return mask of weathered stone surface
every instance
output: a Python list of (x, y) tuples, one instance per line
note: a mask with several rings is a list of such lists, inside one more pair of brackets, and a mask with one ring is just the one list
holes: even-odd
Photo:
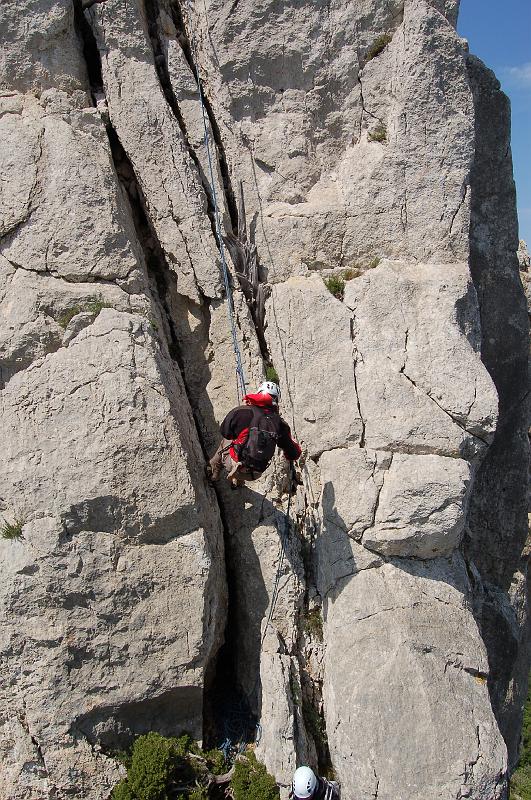
[(525, 240), (520, 240), (517, 255), (520, 273), (521, 278), (527, 302), (528, 312), (531, 306), (530, 300), (531, 298), (531, 276), (529, 273), (529, 269), (531, 265), (531, 259)]
[(464, 563), (458, 555), (450, 561), (440, 560), (425, 562), (402, 560), (364, 571), (339, 583), (325, 605), (325, 633), (328, 644), (326, 653), (325, 690), (329, 742), (333, 761), (347, 800), (377, 796), (385, 800), (423, 800), (428, 796), (446, 798), (474, 797), (478, 800), (503, 798), (506, 754), (488, 698), (486, 652), (470, 610), (470, 589)]
[[(353, 377), (353, 346), (351, 336), (350, 312), (329, 293), (320, 277), (312, 276), (308, 278), (294, 277), (274, 289), (267, 307), (267, 333), (273, 361), (280, 376), (284, 394), (290, 405), (290, 420), (297, 435), (306, 446), (310, 456), (315, 456), (326, 450), (343, 446), (362, 437), (362, 429)], [(303, 348), (294, 346), (295, 336), (305, 343)], [(327, 320), (326, 328), (322, 323), (323, 318)]]
[[(81, 330), (79, 317), (88, 314), (92, 322), (95, 313), (85, 310), (105, 304), (118, 310), (128, 312), (135, 310), (151, 316), (149, 300), (145, 295), (132, 295), (115, 285), (104, 283), (70, 283), (46, 274), (24, 269), (16, 269), (4, 258), (0, 256), (0, 278), (3, 283), (3, 290), (0, 294), (0, 380), (4, 384), (15, 374), (26, 367), (38, 358), (55, 351), (63, 344), (68, 344), (75, 332)], [(71, 322), (66, 322), (74, 312), (78, 312)]]
[[(147, 729), (214, 737), (222, 703), (240, 702), (264, 731), (258, 750), (285, 790), (294, 766), (307, 761), (320, 770), (330, 762), (343, 783), (343, 798), (501, 798), (505, 792), (506, 740), (514, 764), (517, 722), (528, 658), (522, 516), (526, 465), (527, 326), (516, 266), (516, 234), (506, 106), (494, 78), (470, 56), (454, 29), (458, 0), (361, 0), (331, 3), (209, 2), (181, 6), (169, 0), (109, 0), (77, 14), (77, 35), (69, 2), (2, 4), (7, 40), (3, 55), (0, 155), (0, 389), (4, 450), (0, 513), (23, 521), (23, 540), (0, 542), (1, 584), (0, 779), (2, 800), (105, 799), (121, 770), (103, 749)], [(303, 483), (291, 503), (292, 528), (286, 528), (286, 465), (280, 457), (260, 481), (233, 493), (223, 480), (214, 493), (204, 484), (202, 462), (218, 443), (218, 424), (237, 400), (233, 351), (213, 229), (212, 198), (193, 63), (197, 46), (224, 234), (238, 227), (233, 190), (243, 180), (249, 240), (258, 247), (259, 278), (270, 283), (264, 340), (259, 341), (241, 292), (235, 291), (236, 333), (250, 390), (272, 364), (282, 378), (282, 411), (304, 448)], [(321, 278), (349, 269), (343, 302), (331, 296)], [(226, 611), (225, 573), (229, 593), (226, 645), (216, 663)], [(382, 33), (391, 40), (375, 52)]]
[(370, 447), (454, 456), (470, 457), (492, 439), (497, 415), (497, 397), (495, 389), (480, 359), (480, 328), (476, 295), (466, 265), (408, 265), (384, 262), (358, 279), (348, 281), (345, 291), (345, 303), (353, 309), (357, 356), (356, 375), (362, 416), (366, 417), (365, 440)]
[[(491, 666), (489, 685), (494, 710), (506, 742), (512, 748), (508, 758), (513, 765), (518, 757), (514, 731), (519, 729), (527, 682), (528, 662), (522, 667), (520, 646), (529, 633), (521, 618), (517, 627), (507, 623), (507, 616), (519, 616), (522, 600), (520, 596), (509, 615), (514, 596), (512, 583), (521, 583), (522, 561), (529, 532), (529, 502), (528, 489), (530, 455), (528, 431), (531, 417), (529, 402), (529, 315), (518, 271), (518, 224), (510, 145), (510, 105), (493, 73), (474, 57), (470, 57), (467, 65), (474, 101), (476, 149), (472, 175), (470, 247), (470, 265), (481, 308), (482, 322), (482, 357), (495, 383), (499, 397), (499, 418), (495, 439), (479, 470), (471, 498), (469, 524), (470, 534), (465, 541), (467, 557), (475, 563), (481, 576), (478, 588), (480, 599), (483, 591), (496, 597), (495, 602), (487, 602), (478, 616)], [(514, 705), (515, 692), (521, 697), (520, 708)]]
[(468, 509), (467, 496), (470, 485), (470, 468), (464, 461), (432, 455), (419, 457), (411, 455), (395, 454), (384, 477), (372, 525), (363, 532), (363, 545), (384, 555), (425, 558), (449, 554), (459, 545)]
[[(198, 170), (189, 152), (179, 121), (165, 97), (155, 66), (152, 46), (143, 9), (136, 2), (129, 5), (127, 14), (123, 14), (119, 0), (111, 0), (90, 11), (102, 58), (102, 71), (110, 119), (133, 167), (154, 227), (167, 258), (177, 276), (177, 288), (180, 293), (198, 301), (201, 293), (211, 297), (219, 296), (221, 284), (215, 240), (207, 213), (207, 201)], [(153, 148), (153, 132), (158, 146)]]
[[(162, 355), (149, 322), (140, 316), (106, 308), (67, 345), (40, 359), (11, 379), (1, 394), (4, 453), (2, 508), (5, 519), (24, 518), (23, 541), (1, 543), (5, 566), (1, 605), (7, 613), (2, 624), (2, 656), (8, 659), (17, 694), (24, 698), (27, 750), (31, 736), (39, 748), (39, 760), (29, 771), (27, 797), (37, 797), (44, 784), (50, 793), (82, 792), (85, 797), (99, 797), (118, 778), (115, 763), (92, 753), (86, 742), (109, 744), (155, 726), (170, 733), (176, 716), (200, 738), (203, 671), (219, 641), (224, 599), (220, 524), (203, 483), (193, 425), (170, 361)], [(6, 799), (27, 780), (16, 776), (21, 763), (11, 755), (6, 760)], [(15, 741), (17, 711), (5, 720), (6, 749)], [(54, 707), (53, 720), (42, 711)], [(30, 673), (23, 669), (24, 662), (33, 664)]]
[[(266, 263), (270, 281), (284, 279), (294, 272), (331, 267), (348, 267), (380, 255), (447, 262), (467, 254), (468, 202), (463, 200), (473, 151), (471, 98), (467, 82), (462, 44), (440, 11), (455, 19), (457, 3), (428, 3), (423, 0), (384, 3), (374, 0), (328, 6), (325, 2), (284, 10), (271, 3), (258, 6), (250, 1), (239, 2), (229, 14), (223, 3), (211, 3), (209, 17), (215, 40), (205, 31), (203, 15), (196, 12), (194, 21), (201, 31), (201, 56), (206, 60), (213, 107), (230, 129), (232, 118), (239, 124), (233, 139), (227, 132), (225, 149), (244, 181), (249, 212), (259, 214), (256, 236), (260, 251), (267, 254)], [(394, 33), (392, 43), (369, 62), (366, 56), (382, 32)], [(386, 142), (369, 141), (368, 135), (380, 123), (386, 130)], [(444, 74), (444, 96), (439, 86), (439, 75)], [(278, 48), (279, 35), (286, 44)], [(444, 115), (445, 125), (435, 123)]]
[[(291, 657), (274, 652), (270, 653), (265, 646), (261, 661), (261, 681), (264, 698), (262, 705), (262, 716), (268, 720), (267, 726), (262, 729), (256, 752), (258, 758), (266, 762), (280, 784), (287, 788), (290, 784), (293, 773), (297, 767), (297, 755), (296, 709), (292, 696), (296, 668)], [(281, 749), (278, 745), (279, 736), (286, 743)]]
[(528, 272), (531, 265), (531, 259), (526, 242), (523, 240), (519, 240), (519, 244), (517, 252), (517, 256), (519, 264), (519, 269), (524, 272)]
[(86, 97), (87, 84), (85, 67), (82, 57), (81, 48), (74, 29), (74, 4), (67, 0), (5, 0), (0, 7), (0, 23), (2, 30), (3, 47), (0, 56), (0, 88), (38, 94), (47, 88), (58, 88), (70, 93), (80, 92)]
[[(46, 272), (73, 282), (104, 280), (118, 282), (138, 291), (138, 255), (130, 242), (134, 234), (121, 188), (117, 183), (104, 126), (94, 109), (47, 112), (34, 97), (22, 96), (20, 109), (12, 111), (12, 98), (7, 98), (7, 112), (0, 120), (11, 143), (11, 148), (22, 153), (23, 165), (8, 156), (4, 165), (10, 176), (9, 191), (3, 201), (9, 223), (0, 246), (1, 254), (18, 267), (37, 272)], [(21, 166), (21, 180), (12, 180)]]

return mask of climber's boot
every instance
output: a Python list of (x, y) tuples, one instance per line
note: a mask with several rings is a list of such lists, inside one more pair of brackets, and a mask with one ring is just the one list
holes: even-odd
[(213, 468), (209, 462), (205, 466), (205, 475), (208, 482), (212, 485), (219, 480), (221, 472), (222, 466), (216, 467)]

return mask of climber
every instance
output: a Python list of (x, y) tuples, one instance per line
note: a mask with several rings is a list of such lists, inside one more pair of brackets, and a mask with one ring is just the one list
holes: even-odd
[(295, 771), (289, 796), (290, 800), (339, 800), (340, 796), (340, 790), (337, 782), (316, 776), (312, 769), (307, 766), (301, 766)]
[[(242, 486), (245, 482), (258, 479), (266, 469), (273, 456), (277, 445), (282, 449), (286, 458), (292, 463), (297, 460), (301, 453), (301, 448), (292, 438), (289, 426), (278, 413), (278, 405), (281, 395), (279, 385), (270, 381), (265, 381), (259, 386), (256, 394), (248, 394), (244, 396), (242, 405), (231, 410), (220, 425), (220, 431), (223, 438), (216, 452), (206, 467), (207, 475), (211, 481), (218, 481), (223, 467), (227, 470), (227, 477), (231, 484), (231, 488)], [(300, 481), (300, 476), (294, 479)]]

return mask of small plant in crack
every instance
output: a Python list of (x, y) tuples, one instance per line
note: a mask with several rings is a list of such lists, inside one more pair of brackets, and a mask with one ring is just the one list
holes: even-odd
[(310, 610), (305, 614), (303, 623), (305, 629), (310, 636), (317, 641), (322, 642), (323, 640), (323, 621), (320, 608), (316, 607), (314, 609)]
[(360, 276), (361, 272), (360, 267), (355, 263), (353, 266), (346, 269), (341, 273), (342, 278), (347, 282)]
[(266, 380), (279, 384), (279, 377), (278, 373), (273, 365), (266, 366)]
[(392, 40), (392, 36), (388, 34), (383, 34), (377, 37), (377, 38), (370, 47), (365, 57), (365, 63), (367, 63), (379, 55)]
[(159, 327), (157, 322), (155, 318), (151, 315), (150, 314), (147, 318), (150, 326), (155, 333), (159, 332)]
[(82, 304), (77, 304), (72, 306), (67, 309), (58, 317), (56, 321), (62, 328), (66, 328), (73, 317), (80, 313), (85, 311), (93, 314), (96, 316), (105, 308), (113, 308), (112, 304), (107, 302), (100, 296), (93, 296)]
[(344, 296), (345, 283), (345, 279), (340, 275), (330, 275), (328, 278), (324, 279), (325, 286), (332, 295), (338, 299), (342, 301)]
[(368, 265), (368, 269), (374, 269), (379, 265), (381, 261), (381, 257), (376, 256), (370, 261)]
[(368, 133), (368, 142), (378, 142), (382, 143), (387, 141), (387, 131), (386, 127), (383, 123), (379, 123), (373, 130)]
[(23, 530), (26, 520), (22, 517), (16, 517), (12, 523), (9, 523), (6, 519), (0, 528), (0, 535), (3, 539), (10, 540), (19, 540), (23, 539)]
[(69, 323), (73, 317), (82, 312), (82, 308), (77, 305), (69, 308), (65, 311), (57, 318), (57, 322), (62, 328), (66, 328)]
[(326, 729), (323, 717), (307, 698), (303, 698), (302, 711), (304, 721), (307, 732), (311, 737), (319, 750), (323, 749), (328, 745), (327, 738)]
[(90, 299), (87, 304), (85, 310), (96, 315), (96, 316), (105, 308), (113, 308), (112, 304), (103, 300), (101, 296)]

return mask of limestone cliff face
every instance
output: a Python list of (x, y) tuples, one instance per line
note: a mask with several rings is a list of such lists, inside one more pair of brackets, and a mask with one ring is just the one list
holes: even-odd
[[(148, 729), (170, 734), (185, 729), (214, 741), (233, 702), (262, 727), (257, 752), (284, 788), (299, 763), (334, 768), (346, 800), (502, 799), (517, 756), (520, 716), (528, 669), (525, 542), (527, 530), (528, 320), (517, 260), (518, 239), (509, 140), (509, 106), (493, 74), (473, 57), (455, 31), (458, 0), (200, 1), (122, 0), (4, 0), (0, 13), (6, 42), (1, 55), (0, 378), (2, 459), (0, 509), (3, 519), (22, 523), (22, 539), (0, 539), (0, 799), (107, 798), (121, 771), (110, 753)], [(280, 375), (284, 415), (304, 448), (303, 483), (292, 503), (292, 529), (285, 532), (286, 468), (280, 457), (261, 481), (237, 493), (205, 484), (202, 461), (217, 446), (219, 421), (237, 401), (233, 353), (214, 227), (214, 189), (232, 252), (256, 249), (264, 314), (234, 277), (237, 329), (248, 384), (253, 387), (272, 363)], [(211, 185), (195, 71), (200, 72), (215, 163)], [(322, 278), (340, 273), (348, 277), (342, 301), (327, 291)]]

